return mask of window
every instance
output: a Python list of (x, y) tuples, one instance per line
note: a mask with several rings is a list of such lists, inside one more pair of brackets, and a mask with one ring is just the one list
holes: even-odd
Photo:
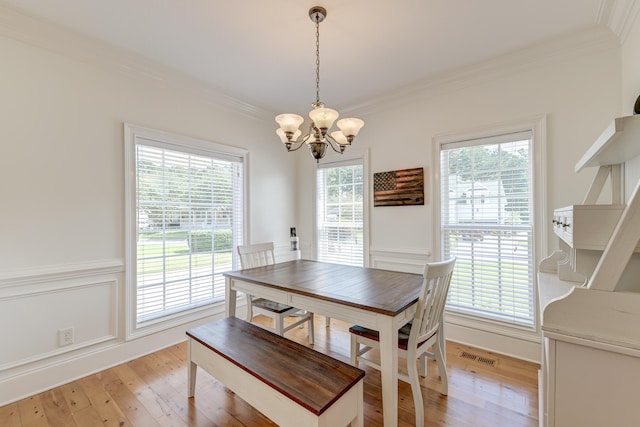
[(364, 203), (365, 199), (364, 174), (364, 167), (362, 159), (355, 161), (349, 161), (319, 165), (317, 171), (317, 259), (321, 261), (360, 266), (364, 266)]
[(233, 269), (233, 248), (243, 240), (244, 214), (244, 159), (242, 153), (224, 146), (144, 129), (127, 126), (127, 170), (127, 208), (129, 249), (127, 255), (128, 282), (132, 321), (131, 329), (135, 330), (145, 326), (199, 311), (225, 298), (225, 283), (221, 273)]
[(522, 131), (483, 137), (440, 143), (440, 225), (442, 253), (443, 258), (455, 255), (457, 260), (447, 303), (448, 310), (475, 315), (516, 325), (531, 327), (535, 326), (534, 303), (534, 178), (534, 143), (532, 131)]

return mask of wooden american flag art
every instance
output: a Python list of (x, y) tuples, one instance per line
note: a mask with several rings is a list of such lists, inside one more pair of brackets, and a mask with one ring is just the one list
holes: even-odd
[(390, 206), (413, 205), (424, 205), (424, 175), (423, 168), (408, 169), (393, 171), (374, 173), (374, 206)]

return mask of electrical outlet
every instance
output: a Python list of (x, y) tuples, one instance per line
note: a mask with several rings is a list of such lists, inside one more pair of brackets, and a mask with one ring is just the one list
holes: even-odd
[(68, 328), (58, 330), (58, 342), (59, 346), (65, 346), (70, 345), (74, 343), (74, 330), (73, 326)]

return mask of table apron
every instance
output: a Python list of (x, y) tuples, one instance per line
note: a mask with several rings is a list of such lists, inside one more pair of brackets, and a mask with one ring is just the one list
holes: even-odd
[(268, 299), (286, 305), (291, 305), (289, 299), (288, 293), (280, 290), (257, 284), (231, 279), (231, 289), (236, 291), (254, 296)]
[[(343, 304), (312, 297), (253, 283), (232, 279), (231, 282), (231, 288), (236, 291), (271, 300), (315, 313), (377, 330), (380, 330), (380, 326), (379, 321), (381, 317), (388, 317), (387, 315), (369, 310), (362, 309)], [(398, 329), (413, 319), (416, 308), (416, 303), (393, 318), (393, 323)]]

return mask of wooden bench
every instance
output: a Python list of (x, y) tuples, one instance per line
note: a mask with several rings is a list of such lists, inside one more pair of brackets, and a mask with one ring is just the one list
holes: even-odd
[(348, 425), (363, 427), (363, 385), (364, 371), (235, 317), (228, 317), (218, 321), (187, 330), (189, 359), (188, 386), (189, 397), (194, 396), (197, 370), (198, 365), (251, 405), (280, 426), (300, 427), (305, 426), (335, 427)]

